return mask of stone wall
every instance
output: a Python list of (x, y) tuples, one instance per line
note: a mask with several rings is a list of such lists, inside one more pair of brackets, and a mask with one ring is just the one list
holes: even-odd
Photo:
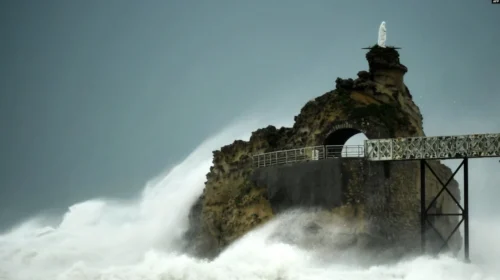
[(342, 205), (342, 190), (341, 161), (337, 159), (327, 160), (313, 161), (281, 166), (272, 166), (255, 170), (251, 180), (257, 185), (266, 186), (270, 203), (274, 213), (279, 213), (294, 208), (303, 207), (307, 208), (312, 207), (319, 207), (328, 209), (332, 209)]

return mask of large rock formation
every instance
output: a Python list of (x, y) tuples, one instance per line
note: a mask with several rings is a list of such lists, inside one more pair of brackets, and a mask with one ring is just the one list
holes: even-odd
[[(199, 255), (213, 256), (232, 242), (257, 226), (269, 221), (273, 216), (294, 206), (311, 207), (318, 206), (334, 216), (340, 216), (350, 221), (357, 237), (368, 236), (383, 246), (390, 244), (410, 251), (418, 246), (420, 184), (418, 162), (369, 162), (362, 159), (346, 159), (330, 160), (254, 170), (252, 166), (252, 155), (265, 152), (319, 145), (342, 145), (353, 135), (362, 132), (370, 139), (415, 136), (424, 136), (421, 114), (403, 80), (407, 68), (399, 62), (399, 53), (393, 48), (382, 48), (375, 46), (366, 55), (369, 65), (369, 71), (360, 71), (356, 79), (337, 79), (335, 89), (308, 102), (301, 110), (292, 128), (277, 128), (270, 126), (253, 132), (249, 141), (237, 141), (214, 152), (213, 165), (208, 173), (205, 188), (201, 197), (192, 209), (190, 217), (191, 227), (187, 235), (192, 249)], [(456, 210), (456, 205), (448, 198), (442, 195), (433, 206), (434, 211), (449, 212)], [(427, 171), (427, 200), (429, 204), (438, 191), (439, 182)], [(456, 225), (456, 217), (449, 217), (436, 222), (438, 228), (446, 234)], [(432, 166), (444, 182), (451, 174), (451, 170), (438, 162), (431, 162)], [(448, 189), (458, 196), (458, 184), (453, 180)], [(460, 236), (453, 238), (453, 250), (459, 250)], [(355, 244), (367, 244), (366, 239), (356, 238)], [(283, 185), (295, 185), (287, 191)], [(326, 170), (332, 170), (331, 175), (325, 174)], [(337, 186), (333, 189), (328, 189), (332, 184)], [(313, 195), (308, 197), (308, 189)], [(299, 171), (310, 168), (308, 172)]]

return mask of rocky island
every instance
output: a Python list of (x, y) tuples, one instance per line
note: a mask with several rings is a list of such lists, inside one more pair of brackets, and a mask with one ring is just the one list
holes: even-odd
[[(319, 208), (318, 220), (312, 219), (309, 228), (315, 228), (310, 234), (317, 234), (329, 218), (342, 217), (352, 230), (352, 241), (349, 245), (364, 249), (396, 247), (403, 254), (419, 251), (420, 241), (420, 174), (418, 162), (373, 162), (360, 158), (339, 158), (254, 169), (251, 156), (261, 153), (312, 146), (333, 145), (342, 145), (355, 134), (364, 133), (368, 139), (420, 136), (424, 136), (422, 115), (404, 81), (404, 76), (408, 69), (400, 63), (399, 54), (395, 48), (375, 45), (365, 54), (370, 69), (358, 72), (356, 79), (337, 79), (335, 89), (307, 102), (296, 117), (293, 127), (278, 128), (271, 126), (254, 131), (249, 141), (238, 140), (213, 152), (213, 164), (208, 174), (203, 193), (191, 210), (189, 218), (190, 228), (186, 235), (191, 252), (203, 257), (214, 257), (223, 249), (252, 229), (267, 222), (276, 215), (295, 208)], [(431, 207), (435, 213), (454, 213), (458, 208), (451, 198), (442, 195)], [(445, 234), (449, 233), (457, 223), (457, 216), (450, 216), (431, 221), (437, 229)], [(427, 193), (426, 201), (430, 203), (438, 191), (439, 181), (426, 171)], [(451, 176), (451, 170), (437, 160), (429, 164), (443, 180)], [(455, 234), (449, 243), (451, 252), (460, 250), (461, 235)], [(440, 247), (439, 236), (428, 232), (429, 247)], [(447, 187), (456, 197), (460, 197), (458, 183), (453, 180)]]

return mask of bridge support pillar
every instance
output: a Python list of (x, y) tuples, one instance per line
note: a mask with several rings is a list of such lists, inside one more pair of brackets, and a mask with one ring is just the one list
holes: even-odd
[(426, 209), (426, 185), (425, 174), (426, 164), (425, 160), (420, 160), (420, 176), (421, 188), (420, 192), (421, 196), (421, 208), (420, 213), (421, 213), (420, 217), (421, 225), (421, 250), (424, 255), (426, 252), (426, 237), (425, 235), (427, 230), (426, 227), (427, 216)]
[(468, 158), (465, 158), (463, 162), (464, 162), (464, 207), (463, 215), (464, 223), (464, 253), (465, 261), (470, 263), (469, 248), (469, 195), (469, 191), (468, 164)]
[[(451, 176), (445, 183), (440, 179), (432, 168), (425, 159), (420, 160), (421, 206), (420, 214), (421, 216), (421, 249), (423, 254), (427, 253), (426, 235), (428, 231), (428, 225), (439, 237), (443, 243), (439, 250), (429, 253), (438, 254), (445, 248), (449, 248), (448, 243), (452, 237), (463, 223), (464, 225), (464, 258), (466, 262), (470, 262), (469, 251), (469, 229), (468, 196), (468, 159), (464, 158), (463, 160)], [(432, 216), (438, 217), (447, 216), (461, 216), (460, 220), (456, 226), (446, 238), (436, 229), (429, 219)], [(460, 213), (428, 213), (439, 197), (445, 190), (454, 201), (460, 210)], [(452, 193), (448, 190), (447, 186), (453, 179), (457, 173), (463, 166), (464, 178), (464, 206), (462, 207), (460, 203)], [(428, 205), (426, 202), (426, 182), (425, 178), (426, 174), (426, 168), (430, 169), (429, 170), (441, 185), (441, 189)]]

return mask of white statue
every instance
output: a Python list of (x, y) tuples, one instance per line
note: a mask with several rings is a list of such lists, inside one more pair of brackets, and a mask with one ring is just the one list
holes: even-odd
[(386, 47), (385, 42), (386, 44), (386, 24), (384, 20), (379, 27), (378, 40), (378, 46), (385, 48)]

